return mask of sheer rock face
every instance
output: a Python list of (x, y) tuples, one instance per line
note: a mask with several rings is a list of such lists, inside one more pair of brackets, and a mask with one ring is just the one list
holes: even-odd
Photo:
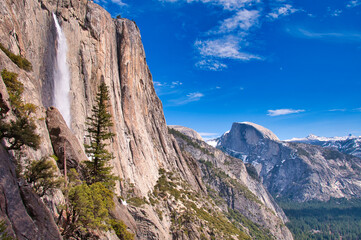
[[(41, 136), (41, 148), (37, 151), (26, 149), (26, 155), (35, 160), (56, 153), (54, 136), (51, 132), (52, 127), (48, 128), (45, 121), (47, 108), (53, 105), (53, 77), (57, 35), (52, 15), (54, 11), (67, 39), (68, 48), (67, 59), (71, 75), (71, 90), (69, 95), (71, 102), (71, 130), (78, 142), (75, 152), (79, 148), (83, 149), (84, 138), (86, 129), (85, 122), (91, 112), (98, 86), (103, 79), (110, 89), (110, 110), (114, 125), (111, 131), (116, 135), (110, 143), (109, 150), (116, 156), (111, 163), (114, 168), (114, 173), (123, 179), (122, 185), (117, 187), (116, 192), (121, 195), (132, 187), (137, 196), (146, 198), (153, 189), (159, 177), (159, 168), (181, 175), (196, 191), (204, 190), (200, 178), (199, 172), (190, 170), (186, 161), (182, 156), (176, 141), (168, 135), (168, 131), (163, 114), (162, 105), (154, 90), (151, 73), (148, 68), (139, 30), (133, 21), (125, 19), (112, 19), (109, 13), (93, 2), (85, 0), (32, 0), (22, 1), (0, 0), (0, 42), (14, 53), (23, 55), (32, 63), (33, 71), (27, 72), (19, 68), (0, 50), (0, 68), (18, 73), (18, 79), (25, 85), (24, 101), (33, 103), (39, 106), (37, 117), (38, 132)], [(147, 215), (157, 227), (151, 228), (141, 228), (141, 223), (137, 225), (136, 234), (144, 237), (152, 231), (161, 239), (170, 239), (169, 224), (161, 224), (154, 210), (149, 210)], [(59, 118), (52, 123), (61, 125)]]
[(18, 182), (15, 172), (15, 165), (7, 151), (0, 144), (0, 220), (4, 219), (8, 226), (7, 233), (13, 236), (16, 236), (18, 240), (33, 239), (45, 240), (50, 239), (62, 239), (52, 216), (36, 194), (34, 194), (31, 188), (22, 182)]
[(267, 137), (263, 137), (261, 133), (251, 125), (234, 123), (230, 132), (223, 135), (218, 141), (217, 148), (221, 149), (231, 155), (254, 165), (262, 178), (264, 184), (273, 196), (299, 201), (317, 200), (326, 201), (331, 197), (339, 198), (344, 197), (348, 198), (361, 196), (361, 178), (359, 172), (361, 168), (361, 159), (349, 155), (340, 153), (336, 150), (300, 143), (296, 143), (276, 141)]
[[(97, 88), (101, 80), (105, 81), (110, 90), (110, 100), (114, 126), (112, 130), (116, 135), (112, 141), (110, 147), (115, 156), (113, 163), (115, 173), (125, 180), (134, 183), (139, 195), (144, 196), (153, 188), (159, 176), (158, 168), (173, 169), (177, 162), (181, 161), (174, 149), (173, 142), (168, 135), (161, 103), (155, 93), (151, 75), (145, 60), (145, 55), (139, 31), (134, 22), (126, 19), (113, 20), (109, 13), (96, 4), (86, 0), (42, 1), (20, 1), (0, 0), (2, 14), (0, 18), (5, 23), (0, 25), (0, 34), (3, 45), (17, 53), (21, 53), (32, 62), (34, 71), (30, 73), (23, 73), (19, 77), (30, 90), (25, 93), (25, 100), (45, 107), (52, 106), (53, 67), (56, 45), (56, 32), (51, 12), (55, 12), (66, 37), (68, 45), (67, 61), (69, 65), (71, 74), (71, 128), (80, 143), (84, 143), (86, 117), (90, 115)], [(183, 176), (190, 177), (184, 169)], [(39, 132), (47, 129), (43, 125)], [(189, 181), (196, 182), (194, 178)], [(49, 145), (49, 139), (46, 144)]]

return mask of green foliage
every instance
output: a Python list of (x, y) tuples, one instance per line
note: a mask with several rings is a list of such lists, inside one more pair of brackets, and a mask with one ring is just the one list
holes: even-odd
[(116, 220), (112, 219), (111, 221), (111, 225), (116, 234), (120, 240), (133, 240), (134, 238), (134, 234), (127, 231), (127, 227), (124, 223), (124, 222), (120, 220)]
[(156, 185), (154, 187), (154, 195), (157, 197), (165, 198), (167, 196), (167, 192), (177, 200), (179, 199), (181, 195), (181, 191), (177, 189), (177, 184), (176, 184), (166, 175), (169, 175), (169, 173), (166, 173), (164, 169), (160, 168), (159, 171), (160, 176), (158, 180)]
[(345, 199), (331, 199), (327, 202), (316, 201), (304, 202), (304, 203), (284, 201), (278, 203), (283, 209), (290, 221), (290, 222), (286, 224), (293, 234), (294, 238), (298, 240), (309, 239), (327, 239), (334, 240), (345, 239), (349, 240), (360, 239), (361, 235), (361, 199), (353, 199), (349, 200)]
[(203, 147), (193, 139), (186, 135), (172, 128), (168, 128), (168, 132), (176, 137), (183, 139), (187, 144), (193, 147), (198, 149), (205, 154), (212, 156), (214, 156), (209, 150)]
[(8, 72), (5, 68), (1, 73), (2, 78), (7, 88), (7, 90), (9, 94), (9, 99), (12, 107), (14, 111), (15, 111), (20, 108), (23, 104), (21, 97), (24, 91), (24, 87), (22, 83), (17, 79), (18, 75), (18, 74), (12, 72)]
[(4, 220), (1, 220), (0, 223), (0, 240), (13, 240), (14, 238), (10, 236), (6, 230), (7, 230), (7, 227)]
[(227, 217), (231, 220), (241, 224), (242, 226), (246, 227), (249, 231), (249, 232), (252, 237), (252, 239), (263, 240), (272, 240), (274, 239), (268, 230), (264, 229), (250, 220), (244, 216), (239, 212), (230, 208), (228, 208), (228, 215)]
[(83, 235), (90, 229), (99, 229), (104, 230), (108, 229), (110, 223), (109, 210), (114, 207), (113, 196), (113, 192), (111, 191), (101, 183), (96, 183), (89, 185), (84, 183), (70, 188), (69, 193), (69, 197), (66, 214), (66, 218), (63, 227), (62, 235), (66, 238), (72, 237), (77, 234), (79, 235)]
[(211, 227), (216, 230), (227, 234), (228, 235), (233, 235), (238, 236), (238, 239), (251, 239), (233, 224), (230, 222), (223, 216), (215, 212), (209, 211), (207, 211), (203, 208), (198, 208), (195, 203), (191, 203), (186, 207), (193, 209), (195, 212), (197, 217), (204, 220), (208, 222)]
[(7, 88), (9, 95), (11, 105), (16, 117), (16, 119), (9, 122), (5, 122), (5, 115), (0, 113), (0, 139), (5, 138), (9, 141), (10, 145), (6, 150), (18, 150), (25, 145), (30, 147), (34, 149), (38, 149), (40, 144), (40, 136), (36, 132), (36, 126), (33, 118), (29, 115), (36, 112), (36, 106), (32, 104), (24, 104), (21, 98), (24, 90), (24, 86), (21, 82), (17, 80), (17, 74), (7, 71), (5, 68), (1, 73), (4, 82)]
[(27, 71), (32, 71), (32, 64), (25, 58), (20, 55), (16, 55), (7, 49), (0, 43), (0, 49), (15, 63), (18, 67)]
[(36, 127), (35, 123), (26, 117), (21, 116), (15, 120), (11, 120), (10, 123), (5, 122), (3, 118), (0, 117), (0, 139), (6, 138), (11, 145), (6, 150), (17, 150), (21, 149), (21, 147), (25, 145), (30, 147), (34, 149), (38, 149), (40, 144), (40, 136), (35, 133)]
[(206, 167), (211, 176), (218, 178), (227, 186), (235, 189), (239, 192), (246, 198), (261, 205), (263, 205), (263, 203), (259, 200), (257, 196), (250, 191), (247, 187), (239, 182), (235, 179), (231, 178), (230, 176), (220, 169), (215, 167), (214, 167), (212, 163), (208, 161), (200, 160), (199, 163), (200, 163)]
[(90, 160), (85, 161), (86, 167), (88, 173), (87, 178), (87, 183), (90, 184), (97, 182), (105, 182), (111, 187), (115, 185), (115, 178), (111, 171), (112, 169), (109, 165), (109, 161), (114, 157), (106, 148), (109, 144), (105, 143), (109, 140), (115, 135), (109, 131), (113, 124), (111, 119), (111, 115), (108, 111), (109, 105), (109, 95), (108, 88), (104, 82), (102, 82), (99, 87), (98, 92), (96, 98), (96, 102), (92, 109), (92, 114), (87, 120), (87, 127), (88, 134), (87, 136), (90, 140), (90, 144), (85, 146), (85, 150)]
[(249, 175), (251, 177), (259, 182), (261, 181), (261, 180), (256, 169), (252, 164), (248, 163), (245, 164), (247, 172)]
[(306, 158), (310, 158), (310, 153), (302, 148), (298, 147), (297, 149), (297, 153), (299, 156), (303, 156), (301, 155), (308, 157)]
[(40, 160), (32, 161), (25, 169), (24, 177), (27, 182), (31, 184), (36, 193), (41, 197), (48, 193), (52, 194), (55, 189), (59, 189), (63, 182), (61, 179), (56, 176), (56, 172), (57, 168), (52, 161), (46, 159), (45, 157)]
[(132, 197), (132, 198), (127, 199), (128, 204), (129, 204), (136, 207), (140, 207), (145, 204), (149, 204), (148, 203), (145, 198), (136, 197)]
[(343, 158), (343, 154), (338, 151), (334, 149), (328, 148), (324, 148), (323, 155), (326, 160), (338, 159), (342, 159)]

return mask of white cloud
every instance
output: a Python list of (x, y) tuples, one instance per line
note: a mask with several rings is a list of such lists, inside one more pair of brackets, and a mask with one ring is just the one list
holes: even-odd
[(199, 132), (199, 134), (203, 137), (217, 136), (220, 134), (216, 133), (203, 132)]
[(275, 19), (279, 18), (281, 16), (286, 16), (294, 13), (300, 10), (294, 8), (292, 5), (288, 4), (284, 4), (284, 5), (278, 8), (273, 9), (273, 11), (272, 12), (268, 14), (268, 17)]
[(216, 60), (210, 59), (204, 59), (196, 63), (196, 67), (200, 68), (201, 69), (216, 71), (221, 71), (226, 68), (227, 68), (227, 65), (220, 62)]
[(107, 0), (94, 0), (94, 2), (99, 3), (107, 3), (111, 2), (119, 5), (120, 6), (127, 6), (127, 4), (122, 1), (124, 0), (109, 0), (111, 1)]
[(361, 42), (361, 33), (359, 32), (316, 32), (308, 30), (301, 28), (298, 28), (294, 29), (287, 29), (288, 32), (292, 35), (298, 37), (300, 37), (312, 39), (333, 39), (345, 41), (357, 42)]
[(334, 112), (344, 112), (348, 109), (331, 109), (327, 111)]
[(165, 2), (172, 2), (170, 3), (179, 2), (188, 2), (186, 3), (200, 2), (206, 4), (211, 4), (215, 5), (222, 6), (224, 9), (229, 10), (239, 9), (248, 5), (252, 5), (253, 3), (257, 3), (261, 1), (259, 0), (160, 0), (158, 1)]
[(252, 27), (258, 24), (258, 19), (260, 15), (258, 10), (253, 10), (241, 9), (243, 10), (239, 10), (236, 14), (231, 17), (224, 20), (222, 22), (217, 31), (213, 32), (214, 33), (228, 33), (238, 29), (245, 31), (249, 30)]
[(121, 6), (123, 6), (128, 5), (126, 4), (123, 2), (122, 1), (122, 0), (111, 0), (112, 2), (117, 4)]
[(187, 94), (188, 100), (195, 101), (201, 100), (199, 99), (205, 95), (199, 92), (193, 92), (195, 93), (191, 93)]
[(340, 16), (343, 11), (341, 9), (337, 9), (331, 13), (331, 16), (336, 16), (334, 17)]
[(234, 59), (238, 60), (247, 61), (254, 59), (261, 60), (259, 56), (242, 51), (241, 46), (242, 39), (234, 36), (228, 36), (226, 37), (212, 40), (208, 40), (202, 41), (199, 40), (195, 42), (195, 46), (199, 51), (202, 56), (207, 57), (214, 57), (228, 59)]
[(188, 103), (193, 102), (199, 101), (203, 96), (204, 98), (204, 94), (199, 92), (193, 92), (188, 94), (184, 97), (177, 99), (170, 100), (171, 104), (172, 105), (176, 106), (188, 104)]
[(279, 109), (275, 110), (268, 110), (268, 114), (266, 115), (272, 116), (276, 116), (292, 114), (297, 113), (305, 112), (305, 110), (301, 110), (287, 109)]
[(181, 86), (183, 83), (179, 81), (173, 81), (170, 86), (172, 88), (174, 88), (178, 86)]
[[(193, 43), (200, 56), (195, 64), (198, 68), (207, 70), (218, 71), (225, 69), (227, 66), (222, 59), (228, 59), (244, 61), (257, 60), (263, 60), (264, 58), (253, 52), (249, 48), (254, 44), (250, 40), (254, 31), (260, 28), (264, 21), (270, 20), (289, 15), (301, 10), (295, 8), (287, 2), (290, 0), (273, 0), (268, 3), (261, 0), (157, 0), (162, 2), (179, 3), (194, 3), (196, 2), (220, 7), (212, 9), (218, 11), (220, 19), (217, 25), (213, 27), (208, 31), (200, 35), (199, 39)], [(266, 12), (265, 5), (270, 5), (274, 6), (271, 13)]]
[(359, 0), (353, 0), (349, 1), (349, 3), (345, 6), (349, 8), (351, 8), (356, 7), (360, 5), (361, 5), (361, 1)]

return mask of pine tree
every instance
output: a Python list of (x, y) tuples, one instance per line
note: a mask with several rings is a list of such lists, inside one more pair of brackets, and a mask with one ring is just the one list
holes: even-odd
[(109, 105), (109, 95), (108, 88), (103, 81), (99, 86), (95, 104), (92, 109), (92, 115), (87, 119), (88, 133), (87, 137), (90, 139), (90, 144), (85, 144), (85, 150), (88, 156), (89, 160), (85, 161), (86, 167), (86, 178), (88, 184), (92, 184), (98, 182), (102, 182), (107, 185), (114, 186), (115, 177), (111, 174), (112, 167), (109, 166), (109, 161), (114, 157), (106, 148), (110, 143), (106, 143), (115, 135), (109, 131), (113, 124), (111, 119), (111, 115), (108, 111)]

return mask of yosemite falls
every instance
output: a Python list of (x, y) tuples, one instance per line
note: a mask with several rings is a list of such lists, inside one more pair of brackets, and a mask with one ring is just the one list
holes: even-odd
[(70, 128), (71, 119), (70, 108), (70, 101), (69, 97), (70, 85), (70, 77), (69, 68), (67, 62), (67, 52), (68, 48), (65, 36), (63, 32), (55, 14), (53, 13), (53, 17), (55, 24), (57, 32), (57, 43), (56, 58), (54, 66), (54, 78), (53, 101), (53, 105), (58, 108), (69, 128)]

